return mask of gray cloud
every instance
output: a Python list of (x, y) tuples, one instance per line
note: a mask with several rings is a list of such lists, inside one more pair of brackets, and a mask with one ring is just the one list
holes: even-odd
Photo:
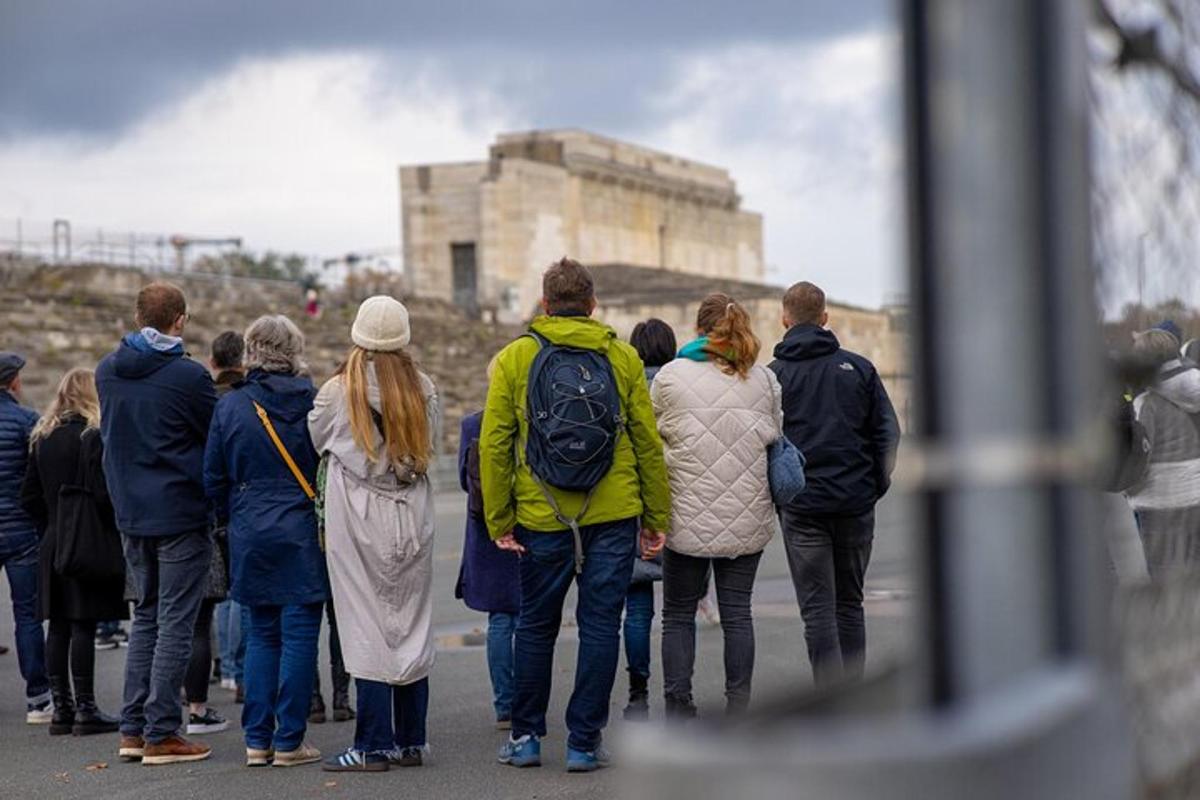
[(36, 3), (4, 3), (0, 9), (0, 139), (43, 133), (78, 133), (95, 136), (115, 136), (150, 110), (243, 60), (311, 52), (364, 51), (386, 55), (386, 80), (403, 81), (417, 68), (435, 61), (456, 86), (491, 89), (511, 100), (517, 112), (537, 126), (636, 127), (636, 120), (660, 115), (652, 100), (669, 76), (665, 65), (680, 54), (744, 42), (811, 41), (888, 26), (888, 0), (829, 0), (825, 2), (694, 0), (619, 2), (513, 0), (380, 3), (369, 0), (211, 0), (189, 4), (152, 0), (41, 0)]

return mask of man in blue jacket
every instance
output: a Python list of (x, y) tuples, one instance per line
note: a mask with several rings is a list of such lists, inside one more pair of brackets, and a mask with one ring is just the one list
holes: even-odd
[(788, 332), (774, 350), (775, 359), (770, 366), (781, 383), (785, 434), (806, 456), (807, 489), (781, 513), (786, 552), (804, 624), (807, 648), (816, 683), (821, 686), (845, 676), (856, 678), (862, 675), (865, 653), (865, 628), (862, 604), (864, 579), (872, 547), (875, 503), (888, 491), (900, 431), (892, 405), (874, 366), (866, 358), (841, 348), (835, 335), (824, 327), (828, 321), (824, 292), (811, 283), (801, 281), (788, 289), (783, 300), (783, 322)]
[(44, 636), (37, 609), (39, 539), (35, 524), (20, 504), (20, 490), (26, 469), (29, 450), (29, 437), (39, 415), (18, 403), (21, 385), (20, 372), (26, 362), (16, 353), (0, 352), (0, 565), (6, 570), (12, 598), (19, 669), (26, 683), (27, 722), (31, 724), (49, 723), (53, 712), (44, 654)]
[(182, 722), (179, 694), (190, 653), (192, 632), (208, 578), (211, 555), (208, 506), (203, 487), (203, 454), (216, 396), (208, 369), (186, 357), (181, 336), (188, 318), (183, 292), (169, 283), (151, 283), (138, 293), (135, 316), (140, 330), (125, 336), (116, 351), (103, 358), (95, 373), (100, 401), (105, 475), (137, 595), (127, 657), (119, 755), (124, 760), (141, 760), (146, 764), (166, 764), (208, 758), (209, 746), (187, 741), (177, 734)]

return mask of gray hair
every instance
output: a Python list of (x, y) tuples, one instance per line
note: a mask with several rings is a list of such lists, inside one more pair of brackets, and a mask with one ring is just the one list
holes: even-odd
[(245, 345), (244, 366), (246, 370), (259, 369), (269, 372), (295, 374), (302, 368), (304, 337), (296, 325), (284, 315), (265, 315), (255, 320), (246, 330), (244, 335)]
[(1161, 329), (1154, 328), (1144, 331), (1133, 333), (1133, 351), (1142, 356), (1155, 365), (1160, 365), (1175, 358), (1179, 357), (1179, 344), (1174, 335)]

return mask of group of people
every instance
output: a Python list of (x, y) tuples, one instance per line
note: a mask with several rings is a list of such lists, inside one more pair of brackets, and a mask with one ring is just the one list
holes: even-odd
[[(433, 460), (441, 413), (436, 385), (412, 359), (408, 312), (397, 299), (377, 295), (359, 305), (344, 362), (318, 392), (306, 373), (303, 334), (286, 316), (267, 315), (215, 342), (211, 370), (186, 356), (182, 338), (190, 317), (183, 292), (171, 284), (151, 283), (137, 295), (135, 329), (92, 371), (71, 370), (41, 417), (19, 405), (21, 358), (0, 353), (0, 560), (12, 586), (18, 654), (31, 723), (51, 722), (51, 733), (120, 732), (119, 757), (149, 765), (197, 761), (210, 756), (209, 745), (184, 736), (182, 689), (192, 723), (223, 723), (206, 705), (213, 612), (222, 631), (241, 627), (244, 658), (222, 648), (222, 678), (244, 687), (242, 721), (248, 766), (291, 766), (319, 762), (329, 771), (379, 771), (423, 764), (434, 650), (432, 628)], [(638, 324), (628, 344), (596, 318), (592, 278), (584, 265), (564, 257), (543, 273), (542, 313), (490, 362), (486, 406), (463, 420), (458, 472), (467, 497), (467, 528), (456, 595), (488, 617), (487, 656), (497, 727), (510, 731), (498, 761), (518, 767), (540, 765), (554, 654), (568, 588), (576, 584), (579, 645), (574, 687), (566, 713), (568, 771), (588, 772), (609, 763), (602, 739), (618, 664), (622, 621), (629, 675), (628, 719), (648, 717), (654, 582), (662, 581), (662, 667), (666, 717), (681, 721), (697, 714), (692, 692), (698, 606), (714, 583), (724, 640), (726, 713), (740, 714), (750, 702), (755, 650), (751, 597), (762, 551), (781, 526), (816, 682), (856, 679), (864, 663), (863, 581), (872, 546), (875, 504), (887, 490), (900, 432), (891, 403), (870, 361), (842, 349), (827, 324), (824, 293), (811, 283), (796, 283), (782, 298), (783, 337), (769, 366), (758, 365), (761, 344), (741, 303), (719, 292), (700, 303), (693, 339), (678, 348), (671, 328), (659, 319)], [(100, 712), (92, 685), (96, 623), (127, 617), (127, 596), (134, 602), (120, 719)], [(357, 719), (353, 744), (327, 758), (305, 741), (307, 721), (325, 713), (315, 681), (321, 616), (330, 622), (335, 712)], [(804, 454), (807, 488), (780, 506), (773, 495), (774, 456), (784, 438)], [(349, 710), (347, 675), (355, 678), (356, 708)]]

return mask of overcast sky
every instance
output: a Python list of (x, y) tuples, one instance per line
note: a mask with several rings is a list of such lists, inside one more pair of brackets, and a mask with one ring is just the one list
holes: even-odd
[(747, 206), (764, 214), (769, 280), (780, 283), (811, 278), (840, 300), (876, 306), (901, 286), (898, 40), (887, 0), (765, 0), (749, 3), (660, 0), (654, 3), (536, 2), (368, 2), (364, 0), (266, 0), (180, 4), (143, 0), (102, 2), (0, 3), (0, 240), (13, 238), (16, 218), (23, 218), (27, 241), (55, 217), (117, 231), (241, 236), (254, 251), (270, 248), (323, 256), (399, 245), (397, 164), (483, 158), (497, 131), (579, 126), (729, 168)]

